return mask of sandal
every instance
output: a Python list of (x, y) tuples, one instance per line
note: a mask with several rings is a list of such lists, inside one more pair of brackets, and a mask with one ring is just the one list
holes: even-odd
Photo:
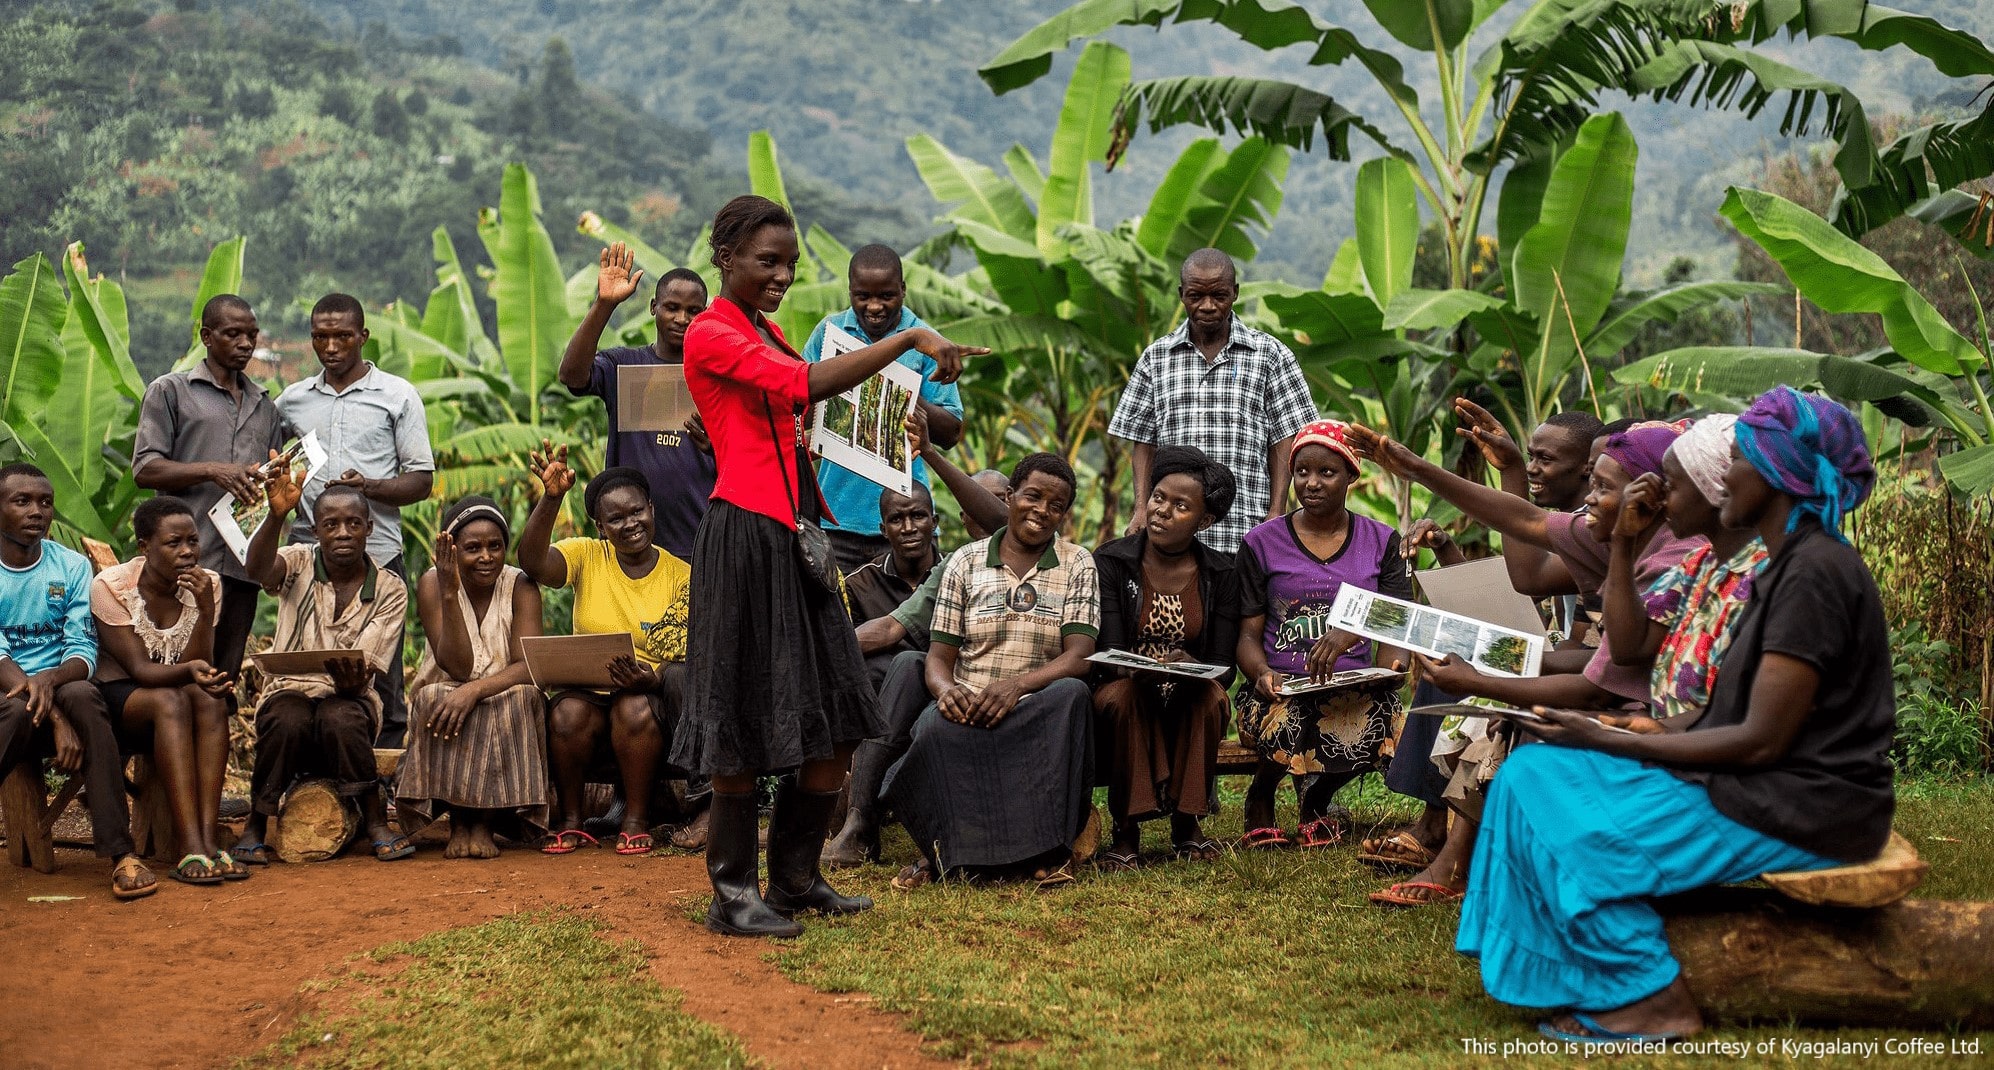
[(1073, 883), (1076, 879), (1072, 871), (1072, 865), (1070, 861), (1048, 870), (1041, 870), (1033, 874), (1038, 891), (1047, 891)]
[(385, 862), (404, 859), (416, 853), (416, 848), (407, 835), (398, 835), (392, 839), (371, 841), (376, 860)]
[(1553, 1018), (1538, 1022), (1538, 1031), (1547, 1038), (1571, 1044), (1586, 1046), (1606, 1044), (1638, 1044), (1650, 1046), (1664, 1044), (1681, 1038), (1683, 1034), (1673, 1032), (1652, 1034), (1618, 1032), (1603, 1026), (1589, 1015), (1575, 1011), (1568, 1013), (1577, 1030), (1561, 1029)]
[(1372, 903), (1385, 906), (1408, 907), (1455, 902), (1463, 898), (1465, 891), (1429, 882), (1403, 882), (1391, 885), (1388, 889), (1371, 893), (1368, 897)]
[(1135, 871), (1140, 868), (1141, 863), (1139, 853), (1112, 849), (1096, 855), (1093, 863), (1097, 871), (1110, 873)]
[(224, 878), (218, 870), (216, 862), (208, 856), (197, 854), (188, 854), (169, 872), (169, 876), (183, 883), (194, 885), (217, 885), (224, 883)]
[(910, 892), (933, 882), (933, 871), (924, 860), (903, 868), (891, 881), (891, 886), (897, 891)]
[(1292, 844), (1280, 827), (1264, 827), (1250, 830), (1241, 839), (1241, 845), (1249, 849), (1276, 849), (1288, 847)]
[(672, 847), (681, 850), (695, 852), (704, 851), (707, 845), (709, 836), (708, 825), (708, 811), (704, 811), (671, 833), (668, 840)]
[(579, 829), (570, 829), (548, 834), (542, 838), (540, 849), (543, 853), (554, 855), (562, 855), (574, 852), (583, 846), (601, 846), (594, 837)]
[(1201, 839), (1183, 841), (1173, 845), (1175, 853), (1178, 859), (1189, 862), (1209, 862), (1217, 859), (1222, 854), (1215, 840)]
[(234, 860), (248, 865), (263, 866), (271, 865), (275, 858), (274, 850), (265, 843), (258, 842), (247, 844), (240, 844), (226, 852)]
[(216, 853), (213, 857), (215, 869), (224, 879), (235, 881), (248, 879), (251, 875), (247, 867), (233, 857), (229, 851), (225, 850)]
[(628, 833), (619, 833), (614, 849), (616, 854), (625, 856), (648, 855), (654, 850), (655, 844), (653, 838), (648, 832), (634, 834)]
[(1417, 871), (1431, 865), (1435, 853), (1423, 844), (1409, 831), (1401, 831), (1391, 836), (1367, 838), (1360, 842), (1360, 852), (1357, 856), (1358, 861), (1381, 867), (1393, 868), (1400, 867)]
[(157, 882), (149, 868), (135, 854), (125, 856), (114, 864), (112, 876), (112, 890), (114, 897), (123, 900), (137, 899), (154, 894), (158, 889)]
[(1302, 824), (1298, 831), (1296, 846), (1306, 849), (1324, 848), (1339, 845), (1343, 840), (1346, 830), (1344, 825), (1329, 815)]

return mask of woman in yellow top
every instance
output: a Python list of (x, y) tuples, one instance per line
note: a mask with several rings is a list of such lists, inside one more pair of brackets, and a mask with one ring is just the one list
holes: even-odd
[(585, 492), (586, 509), (602, 538), (568, 538), (549, 546), (552, 528), (576, 476), (566, 463), (566, 448), (547, 444), (532, 456), (533, 469), (545, 490), (522, 529), (517, 554), (519, 567), (544, 588), (575, 587), (573, 622), (575, 634), (631, 634), (637, 657), (621, 657), (607, 666), (617, 687), (613, 692), (565, 691), (552, 696), (548, 744), (556, 801), (544, 852), (565, 855), (594, 840), (581, 830), (584, 785), (590, 765), (599, 758), (605, 737), (621, 779), (625, 810), (615, 850), (620, 854), (647, 854), (653, 847), (650, 816), (652, 793), (682, 705), (689, 575), (688, 565), (655, 545), (655, 521), (647, 478), (635, 468), (608, 468), (590, 481)]

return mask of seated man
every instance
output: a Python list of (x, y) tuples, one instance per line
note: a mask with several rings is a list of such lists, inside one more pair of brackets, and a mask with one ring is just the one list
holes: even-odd
[(91, 568), (84, 556), (45, 539), (54, 516), (54, 491), (46, 474), (32, 464), (18, 463), (0, 468), (0, 603), (0, 774), (9, 771), (19, 762), (37, 760), (43, 743), (52, 742), (57, 767), (67, 773), (83, 772), (97, 855), (113, 859), (112, 892), (119, 899), (138, 898), (156, 892), (156, 879), (133, 851), (124, 781), (124, 765), (101, 693), (89, 680), (96, 666), (97, 641), (90, 611)]
[[(894, 608), (857, 626), (858, 641), (870, 664), (884, 654), (887, 670), (875, 679), (882, 717), (888, 727), (886, 736), (864, 742), (855, 750), (848, 792), (849, 804), (841, 830), (825, 848), (820, 863), (833, 868), (856, 866), (878, 859), (878, 795), (887, 770), (906, 752), (914, 723), (930, 700), (925, 680), (925, 659), (929, 644), (929, 628), (944, 567), (931, 567), (924, 581)], [(928, 444), (921, 455), (942, 479), (962, 506), (961, 521), (972, 539), (983, 540), (1005, 523), (1010, 481), (1001, 473), (990, 469), (969, 477)]]
[(251, 784), (251, 812), (232, 857), (247, 864), (269, 864), (274, 854), (265, 842), (269, 817), (278, 814), (285, 793), (298, 778), (315, 774), (331, 778), (339, 794), (357, 799), (376, 859), (386, 861), (407, 858), (416, 850), (407, 838), (391, 831), (372, 747), (383, 715), (383, 702), (372, 681), (399, 657), (407, 597), (403, 581), (368, 557), (367, 545), (374, 523), (368, 498), (350, 484), (328, 484), (317, 500), (312, 521), (315, 545), (277, 545), (288, 515), (300, 504), (302, 473), (281, 468), (265, 486), (269, 512), (250, 539), (245, 564), (248, 574), (279, 599), (272, 651), (357, 650), (360, 656), (329, 660), (324, 672), (268, 676), (254, 719), (257, 740)]
[(1003, 530), (956, 553), (944, 569), (926, 662), (928, 690), (936, 697), (916, 722), (908, 754), (888, 773), (884, 790), (926, 858), (900, 875), (895, 887), (916, 887), (937, 873), (962, 869), (988, 872), (1018, 865), (1046, 886), (1070, 881), (1069, 848), (1092, 807), (1091, 696), (1083, 681), (1100, 627), (1097, 576), (1090, 553), (1058, 536), (1076, 490), (1071, 466), (1055, 455), (1037, 452), (1023, 459), (1013, 472), (1009, 522)]
[[(845, 576), (847, 605), (855, 622), (888, 617), (924, 583), (939, 562), (935, 541), (937, 522), (932, 496), (927, 487), (915, 482), (910, 497), (886, 488), (879, 493), (880, 528), (891, 549)], [(918, 647), (910, 636), (903, 635), (898, 641), (876, 650), (864, 650), (875, 691), (880, 687), (897, 653), (926, 648), (924, 641)]]

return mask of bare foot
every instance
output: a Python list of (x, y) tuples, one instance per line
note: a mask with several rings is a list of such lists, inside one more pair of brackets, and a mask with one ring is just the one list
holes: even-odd
[(458, 859), (474, 857), (472, 842), (472, 829), (468, 822), (460, 821), (454, 813), (451, 817), (451, 833), (443, 855), (447, 859)]
[[(1651, 1036), (1669, 1034), (1686, 1036), (1702, 1031), (1704, 1023), (1685, 980), (1680, 975), (1671, 985), (1650, 997), (1614, 1010), (1593, 1013), (1586, 1015), (1603, 1028), (1616, 1032)], [(1570, 1014), (1564, 1014), (1552, 1019), (1558, 1028), (1581, 1033), (1587, 1032)]]
[(500, 852), (488, 822), (483, 820), (479, 820), (472, 824), (469, 833), (469, 852), (467, 857), (479, 859), (494, 859), (500, 856)]

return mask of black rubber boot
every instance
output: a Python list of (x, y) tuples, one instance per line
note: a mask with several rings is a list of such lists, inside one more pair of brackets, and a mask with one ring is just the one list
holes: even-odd
[(849, 897), (838, 894), (822, 877), (818, 862), (824, 847), (824, 836), (837, 792), (806, 792), (787, 780), (779, 791), (771, 820), (768, 856), (769, 870), (767, 906), (784, 917), (809, 910), (831, 915), (855, 913), (871, 908), (874, 902), (868, 897)]
[(865, 741), (854, 752), (849, 790), (850, 803), (842, 829), (826, 847), (821, 858), (823, 866), (833, 869), (855, 867), (880, 860), (878, 812), (878, 794), (886, 772), (898, 757), (892, 748), (875, 741)]
[(729, 794), (716, 791), (712, 794), (706, 862), (714, 894), (705, 923), (710, 930), (725, 935), (794, 938), (803, 932), (802, 926), (776, 913), (762, 898), (757, 880), (757, 807), (754, 793)]

